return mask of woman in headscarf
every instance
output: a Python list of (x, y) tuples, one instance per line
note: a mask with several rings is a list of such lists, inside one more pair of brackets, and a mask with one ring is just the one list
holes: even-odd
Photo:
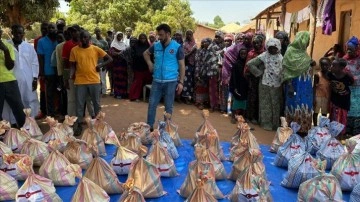
[(123, 58), (121, 54), (126, 48), (127, 47), (123, 40), (123, 36), (124, 37), (122, 32), (117, 32), (111, 44), (110, 49), (110, 54), (113, 58), (113, 77), (114, 93), (114, 97), (118, 99), (126, 98), (127, 96), (128, 77), (127, 68), (127, 63), (125, 59)]
[(146, 62), (143, 56), (143, 52), (150, 47), (146, 34), (143, 33), (139, 35), (139, 39), (132, 37), (130, 39), (130, 47), (126, 49), (124, 53), (124, 57), (128, 63), (134, 75), (131, 84), (129, 92), (129, 97), (130, 101), (139, 100), (141, 96), (144, 85), (151, 83), (152, 78)]
[(282, 80), (281, 76), (282, 68), (282, 60), (283, 58), (281, 54), (281, 44), (279, 40), (274, 38), (270, 38), (266, 43), (266, 51), (261, 54), (248, 62), (247, 64), (251, 73), (256, 77), (261, 77), (259, 88), (259, 97), (262, 97), (259, 100), (259, 116), (260, 125), (263, 129), (268, 130), (275, 130), (278, 126), (280, 116), (281, 102), (278, 102), (281, 100), (282, 90), (281, 86)]
[(196, 101), (195, 105), (200, 109), (204, 109), (204, 106), (207, 101), (210, 100), (211, 111), (213, 111), (215, 107), (217, 107), (218, 102), (217, 87), (218, 66), (217, 62), (217, 58), (214, 50), (209, 47), (212, 41), (210, 38), (206, 38), (201, 41), (202, 48), (196, 55), (195, 79), (196, 85), (195, 89), (196, 97)]
[(347, 133), (351, 135), (356, 135), (360, 133), (360, 61), (359, 44), (359, 39), (353, 36), (347, 43), (347, 53), (344, 57), (344, 58), (347, 62), (347, 66), (346, 66), (345, 70), (353, 75), (355, 82), (353, 86), (350, 86), (351, 93), (350, 104), (350, 109), (348, 113), (347, 124)]
[[(249, 90), (248, 95), (248, 101), (247, 118), (251, 123), (256, 124), (258, 123), (259, 119), (259, 86), (260, 78), (250, 74), (248, 67), (246, 65), (245, 71), (245, 75), (248, 80), (249, 84), (248, 89)], [(265, 51), (264, 44), (265, 38), (261, 35), (257, 35), (252, 39), (253, 49), (248, 53), (247, 60), (248, 61), (256, 57)]]
[(298, 133), (305, 136), (312, 125), (313, 99), (312, 76), (312, 67), (316, 64), (307, 53), (306, 50), (309, 44), (310, 40), (310, 36), (309, 32), (305, 31), (299, 31), (296, 35), (294, 40), (288, 47), (283, 59), (283, 81), (286, 82), (285, 93), (286, 98), (285, 105), (285, 115), (288, 123), (291, 123), (293, 121), (298, 123), (301, 127)]
[(241, 33), (237, 33), (235, 36), (235, 44), (242, 43), (244, 38), (244, 33), (240, 32)]
[(288, 35), (285, 31), (280, 31), (276, 33), (275, 38), (278, 38), (276, 39), (280, 40), (281, 44), (281, 53), (284, 57), (284, 55), (290, 42)]
[(182, 98), (185, 99), (185, 103), (187, 104), (191, 104), (191, 102), (194, 96), (194, 81), (195, 61), (195, 56), (197, 48), (194, 37), (193, 36), (193, 31), (191, 30), (187, 30), (186, 33), (186, 37), (183, 45), (185, 56), (185, 70), (184, 87), (182, 93)]

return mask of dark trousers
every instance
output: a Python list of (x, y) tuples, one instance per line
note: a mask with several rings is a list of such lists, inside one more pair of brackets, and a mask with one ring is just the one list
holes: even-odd
[(18, 86), (17, 81), (11, 81), (7, 82), (1, 82), (0, 85), (0, 116), (2, 121), (2, 115), (4, 103), (6, 100), (11, 109), (19, 127), (23, 126), (25, 122), (25, 114), (23, 111), (24, 107), (21, 98), (20, 92)]
[(47, 112), (46, 114), (53, 117), (55, 114), (55, 96), (57, 93), (57, 76), (53, 75), (49, 76), (45, 76), (45, 80), (46, 96), (46, 104)]
[(45, 84), (45, 78), (41, 77), (39, 78), (40, 90), (40, 110), (42, 114), (46, 115), (47, 111), (46, 103), (46, 99)]

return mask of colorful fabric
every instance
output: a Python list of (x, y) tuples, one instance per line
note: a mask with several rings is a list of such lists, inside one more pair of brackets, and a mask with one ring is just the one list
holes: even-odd
[(336, 1), (334, 0), (328, 0), (327, 4), (325, 6), (323, 13), (323, 18), (322, 33), (325, 35), (331, 35), (333, 31), (334, 33), (336, 30)]
[(40, 39), (38, 43), (37, 50), (38, 55), (43, 55), (44, 57), (44, 71), (43, 73), (47, 76), (52, 75), (56, 75), (57, 73), (57, 72), (53, 66), (51, 66), (51, 58), (52, 54), (56, 48), (57, 44), (58, 44), (56, 40), (52, 40), (47, 36), (45, 36)]
[(191, 99), (194, 97), (194, 86), (195, 84), (194, 79), (195, 67), (189, 64), (185, 66), (185, 73), (183, 89), (182, 93), (182, 97), (188, 98)]
[(210, 105), (212, 109), (219, 107), (218, 106), (218, 98), (219, 100), (218, 93), (218, 77), (214, 76), (212, 76), (208, 78), (209, 84), (209, 89)]
[(242, 59), (239, 58), (235, 63), (231, 71), (231, 76), (229, 86), (229, 90), (234, 98), (240, 100), (247, 100), (248, 92), (248, 81), (245, 77), (244, 72), (246, 60)]
[(204, 104), (204, 103), (209, 101), (209, 95), (208, 84), (207, 82), (199, 81), (195, 84), (195, 102), (198, 104)]
[[(183, 46), (185, 55), (187, 55), (185, 58), (185, 62), (187, 66), (188, 65), (194, 66), (195, 64), (195, 57), (196, 51), (193, 51), (194, 47), (196, 49), (197, 47), (194, 37), (191, 41), (187, 40), (185, 40)], [(192, 54), (188, 55), (187, 54), (191, 53)]]
[(98, 58), (103, 58), (106, 54), (107, 53), (100, 48), (96, 46), (90, 45), (90, 47), (86, 48), (82, 48), (79, 46), (74, 47), (71, 51), (69, 61), (72, 62), (76, 62), (75, 79), (74, 84), (76, 85), (89, 84), (95, 84), (100, 83), (100, 77), (99, 72), (96, 71), (96, 67), (98, 63)]
[(113, 59), (114, 59), (113, 64), (112, 70), (114, 94), (114, 96), (120, 96), (121, 98), (125, 98), (127, 97), (127, 93), (128, 79), (127, 65), (126, 61), (122, 58), (118, 56), (115, 55), (121, 51), (113, 47), (110, 50), (110, 54), (114, 56)]
[[(16, 80), (15, 75), (14, 75), (12, 70), (8, 70), (5, 65), (5, 58), (4, 53), (2, 50), (0, 53), (0, 82), (5, 82), (12, 81)], [(8, 49), (10, 54), (11, 59), (14, 61), (15, 61), (15, 54), (13, 46), (4, 40), (0, 39), (5, 45)]]
[[(330, 103), (330, 119), (331, 121), (335, 121), (340, 123), (346, 126), (347, 125), (347, 121), (348, 111), (335, 105), (331, 102)], [(345, 134), (346, 131), (345, 128), (344, 128), (341, 133), (342, 135)]]
[[(312, 78), (310, 72), (307, 72), (302, 75), (291, 80), (291, 84), (294, 90), (294, 94), (290, 96), (288, 92), (289, 88), (289, 84), (285, 86), (285, 97), (286, 95), (285, 104), (285, 116), (288, 122), (296, 122), (301, 125), (300, 133), (307, 133), (312, 126), (313, 101), (313, 97)], [(284, 67), (284, 71), (285, 69), (287, 67)]]
[(259, 116), (260, 126), (265, 129), (268, 130), (275, 130), (278, 126), (279, 125), (281, 102), (278, 101), (282, 99), (282, 88), (280, 87), (271, 87), (266, 85), (260, 84), (259, 87), (259, 95), (262, 99), (259, 99)]
[(283, 80), (287, 80), (298, 77), (305, 73), (309, 70), (312, 61), (311, 57), (307, 54), (306, 50), (310, 40), (310, 33), (306, 31), (301, 31), (296, 34), (294, 41), (288, 46), (288, 48), (283, 59), (283, 69), (284, 67), (283, 76)]
[(229, 93), (229, 85), (221, 84), (223, 85), (219, 85), (219, 100), (220, 110), (225, 112), (226, 110), (227, 112), (227, 108)]
[(238, 109), (246, 110), (247, 108), (247, 101), (245, 100), (239, 100), (235, 98), (233, 100), (231, 109), (234, 110), (240, 110)]

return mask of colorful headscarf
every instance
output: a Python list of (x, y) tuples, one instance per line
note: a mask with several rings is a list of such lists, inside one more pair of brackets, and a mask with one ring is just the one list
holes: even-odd
[(273, 46), (277, 48), (279, 52), (281, 49), (281, 44), (280, 40), (279, 40), (275, 38), (270, 38), (270, 39), (266, 41), (266, 48), (268, 51), (269, 47)]
[(215, 34), (215, 36), (220, 36), (218, 37), (224, 38), (224, 33), (221, 31), (216, 31)]
[(226, 34), (224, 38), (224, 40), (229, 40), (234, 41), (234, 35), (230, 34)]
[(353, 36), (354, 37), (351, 37), (347, 43), (348, 46), (358, 47), (359, 45), (359, 39), (357, 37)]
[(309, 68), (312, 61), (311, 57), (307, 54), (306, 50), (310, 40), (310, 33), (306, 31), (301, 31), (296, 34), (294, 41), (293, 41), (288, 47), (283, 59), (283, 81), (288, 80), (294, 78), (295, 78), (306, 72)]
[(284, 55), (290, 42), (288, 34), (284, 31), (280, 31), (276, 33), (275, 38), (280, 39), (278, 38), (282, 38), (283, 42), (281, 45), (282, 45), (281, 54)]
[(117, 32), (115, 35), (115, 36), (110, 46), (111, 47), (113, 47), (120, 51), (123, 50), (125, 50), (127, 46), (126, 45), (124, 41), (124, 38), (120, 41), (117, 40), (117, 36), (120, 34), (124, 34), (121, 32)]

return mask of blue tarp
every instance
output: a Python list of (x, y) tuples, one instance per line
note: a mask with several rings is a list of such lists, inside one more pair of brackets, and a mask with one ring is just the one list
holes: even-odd
[[(178, 202), (186, 200), (180, 196), (177, 191), (183, 183), (186, 176), (189, 162), (193, 161), (195, 159), (193, 146), (192, 148), (190, 140), (182, 140), (184, 146), (178, 147), (178, 151), (181, 157), (175, 160), (176, 168), (180, 175), (176, 177), (170, 178), (161, 177), (164, 189), (168, 194), (162, 197), (154, 199), (146, 199), (146, 201), (157, 202)], [(271, 182), (270, 189), (274, 202), (296, 202), (298, 189), (288, 189), (281, 186), (280, 183), (282, 181), (283, 177), (287, 170), (286, 169), (277, 167), (272, 164), (276, 155), (269, 152), (269, 146), (261, 145), (261, 149), (264, 156), (264, 162), (268, 179)], [(63, 200), (65, 202), (71, 201), (72, 196), (76, 190), (77, 186), (71, 187), (56, 187), (57, 193)], [(224, 195), (230, 194), (235, 184), (235, 182), (228, 180), (217, 181), (217, 185)], [(103, 158), (108, 162), (110, 162), (116, 150), (116, 147), (111, 145), (106, 145), (107, 156)], [(230, 142), (221, 142), (226, 157), (229, 157), (229, 152)], [(227, 174), (230, 174), (231, 170), (232, 162), (224, 161), (223, 163), (225, 167)], [(111, 201), (116, 202), (118, 201), (121, 195), (110, 195)], [(119, 176), (119, 180), (122, 182), (126, 182), (127, 175)], [(345, 201), (349, 201), (349, 197), (350, 193), (343, 193)], [(227, 199), (219, 201), (228, 201)]]

